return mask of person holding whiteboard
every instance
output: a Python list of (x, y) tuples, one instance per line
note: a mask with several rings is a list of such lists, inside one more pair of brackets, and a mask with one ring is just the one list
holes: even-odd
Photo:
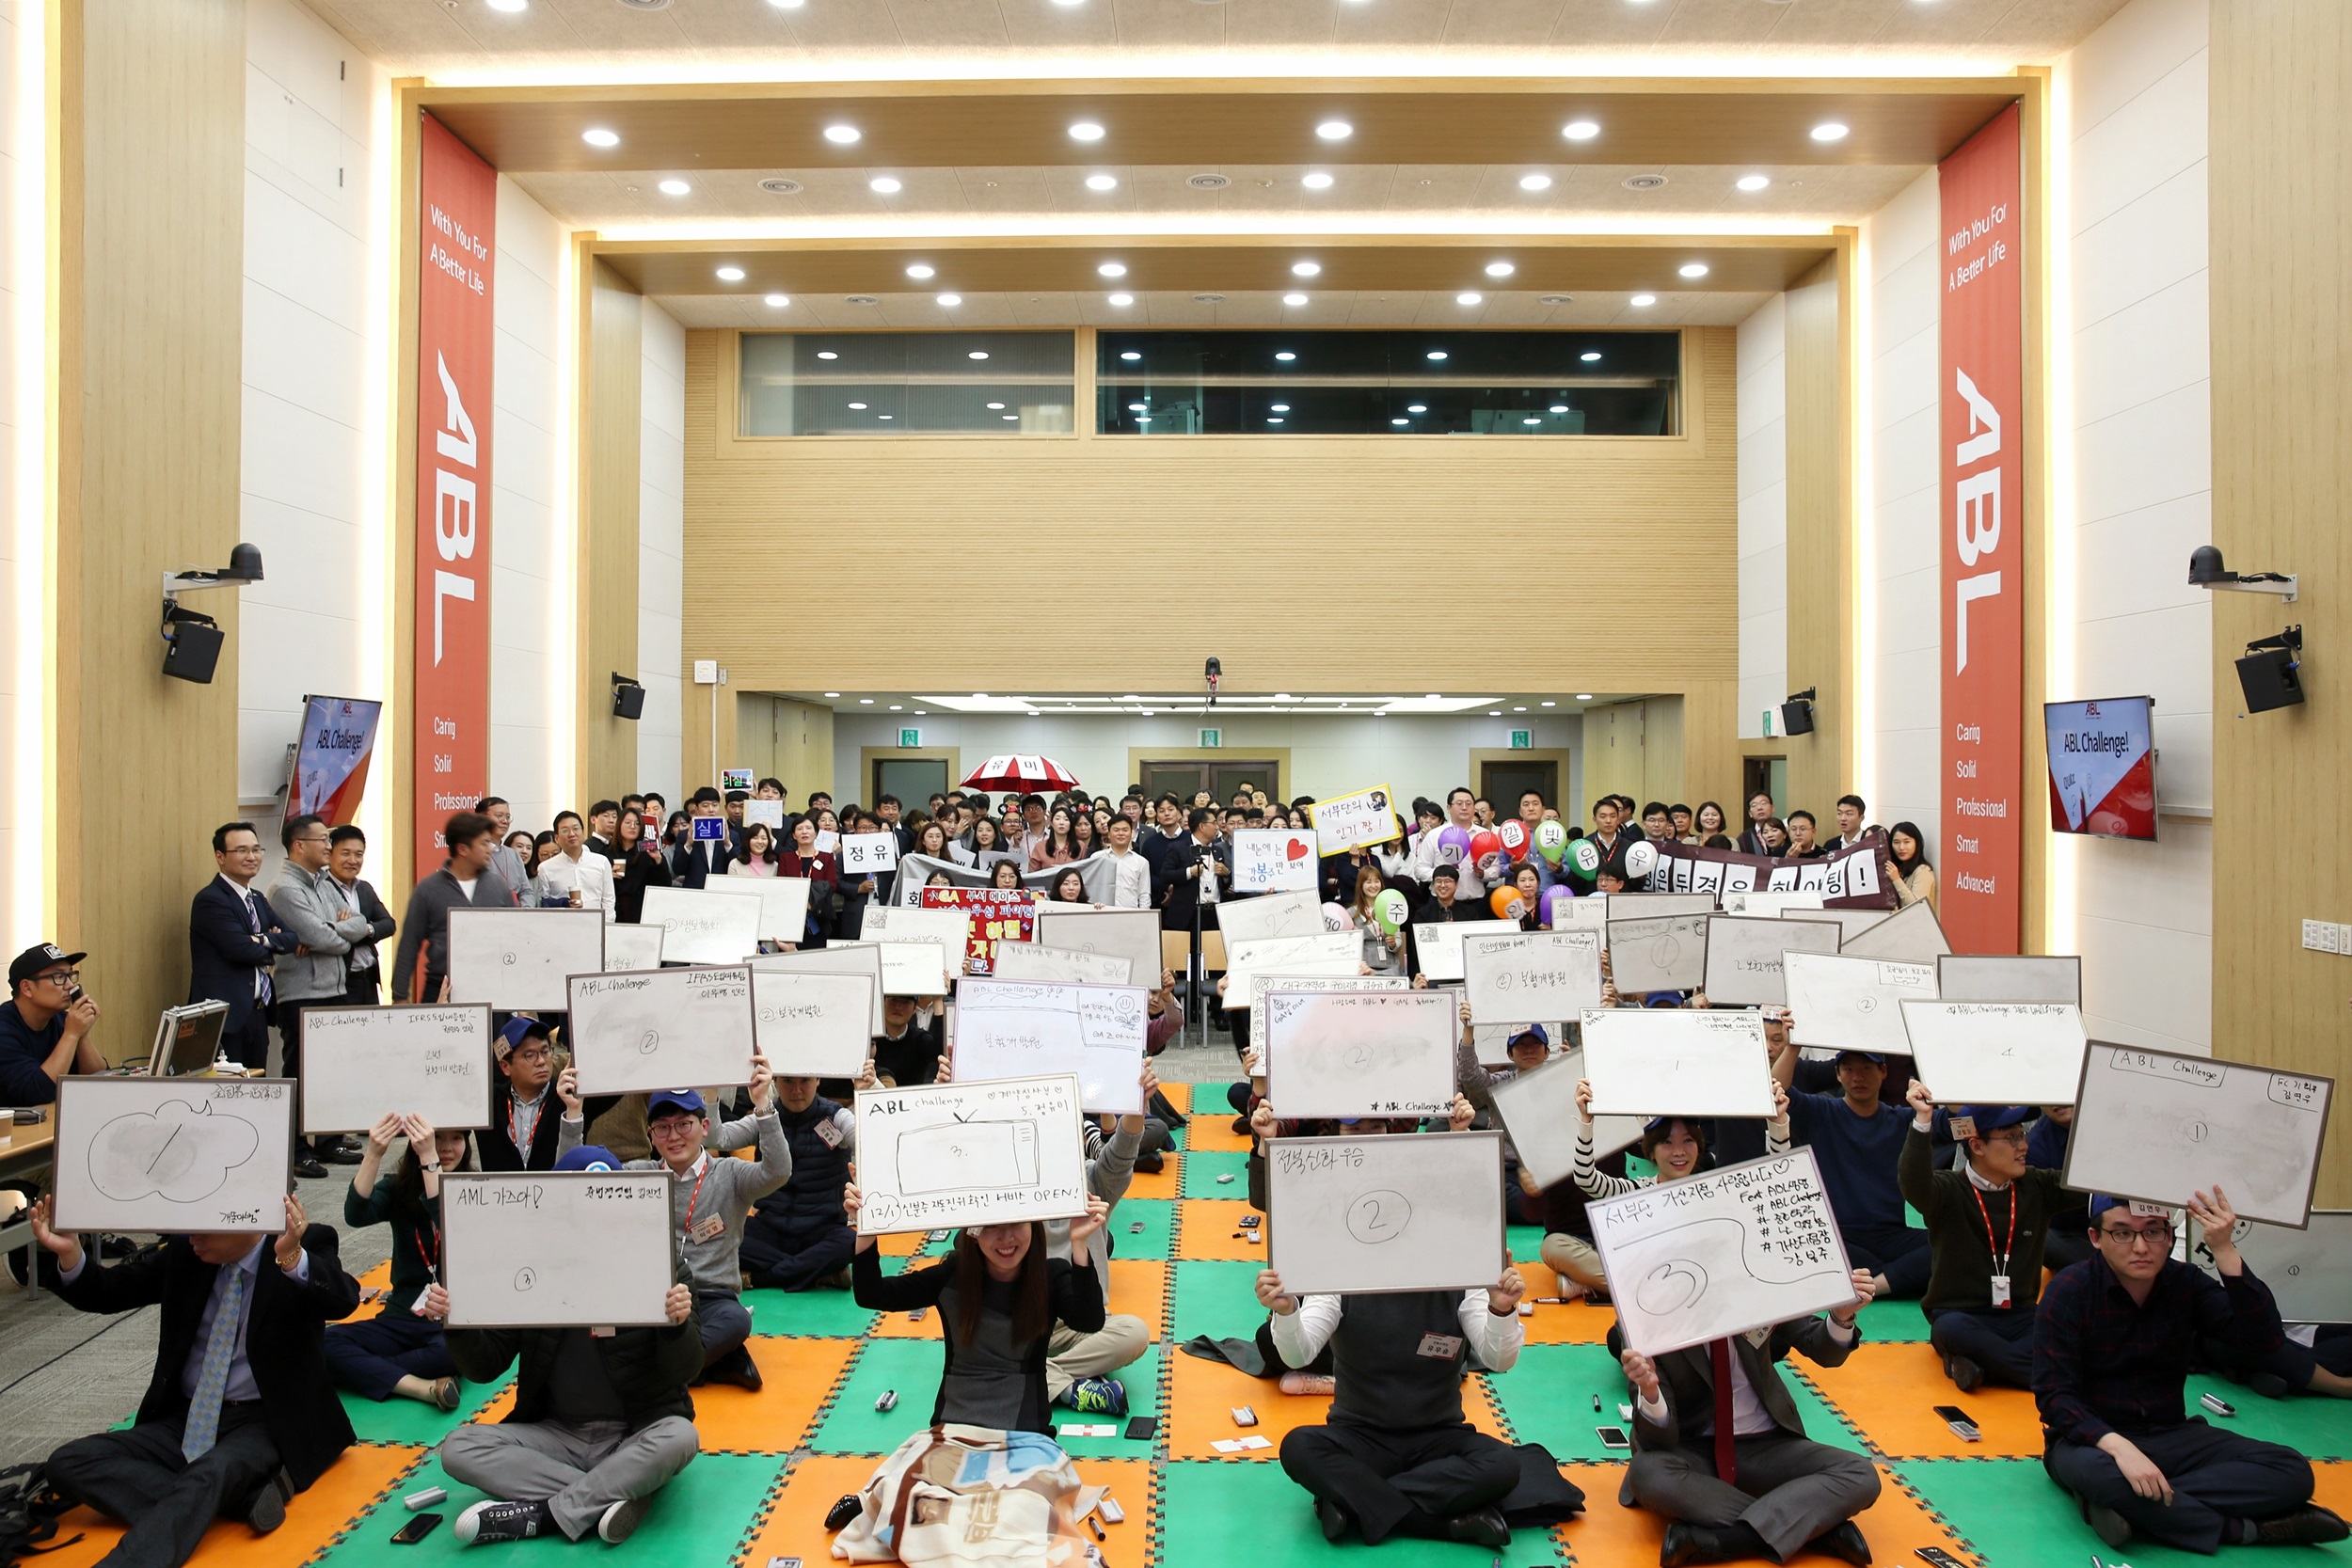
[[(906, 1311), (937, 1307), (946, 1358), (930, 1424), (955, 1423), (1053, 1436), (1046, 1366), (1056, 1323), (1085, 1335), (1099, 1332), (1106, 1322), (1101, 1282), (1089, 1261), (1090, 1239), (1103, 1226), (1109, 1209), (1101, 1197), (1089, 1196), (1085, 1215), (1070, 1220), (1070, 1259), (1049, 1259), (1043, 1221), (973, 1227), (959, 1230), (950, 1257), (929, 1267), (883, 1276), (874, 1235), (857, 1234), (852, 1259), (852, 1287), (857, 1304), (873, 1311)], [(853, 1181), (844, 1188), (844, 1209), (850, 1227), (856, 1227), (862, 1197)]]
[[(1657, 1166), (1656, 1176), (1639, 1179), (1601, 1173), (1595, 1159), (1596, 1125), (1590, 1111), (1591, 1085), (1586, 1079), (1578, 1084), (1579, 1129), (1571, 1178), (1588, 1198), (1609, 1197), (1691, 1176), (1706, 1164), (1705, 1124), (1696, 1118), (1661, 1116), (1648, 1121), (1636, 1147), (1641, 1157)], [(1774, 1085), (1775, 1116), (1766, 1123), (1766, 1153), (1772, 1155), (1786, 1153), (1789, 1147), (1788, 1098), (1785, 1087)]]
[[(548, 1027), (536, 1019), (519, 1015), (512, 1019), (491, 1044), (499, 1076), (493, 1086), (490, 1126), (482, 1130), (477, 1138), (482, 1168), (496, 1172), (552, 1169), (562, 1153), (581, 1141), (585, 1124), (584, 1101), (575, 1089), (576, 1074), (568, 1064), (558, 1073)], [(561, 1116), (548, 1116), (550, 1098), (562, 1105)]]
[[(846, 1290), (852, 1242), (839, 1198), (855, 1149), (853, 1111), (820, 1093), (819, 1078), (789, 1075), (777, 1079), (779, 1126), (790, 1148), (793, 1165), (786, 1182), (759, 1201), (756, 1212), (747, 1219), (739, 1250), (745, 1275), (753, 1286), (796, 1291), (820, 1287)], [(720, 1146), (725, 1148), (747, 1124), (739, 1120), (721, 1129)], [(874, 1087), (873, 1066), (869, 1059), (858, 1085)]]
[(2053, 1480), (2077, 1499), (2088, 1524), (2118, 1549), (2137, 1536), (2209, 1556), (2225, 1544), (2326, 1544), (2347, 1538), (2346, 1522), (2312, 1501), (2314, 1471), (2297, 1451), (2189, 1418), (2185, 1408), (2185, 1377), (2201, 1340), (2225, 1340), (2245, 1354), (2265, 1354), (2283, 1342), (2283, 1328), (2274, 1299), (2233, 1244), (2235, 1212), (2219, 1187), (2195, 1193), (2185, 1207), (2206, 1238), (2217, 1278), (2170, 1256), (2174, 1238), (2170, 1209), (2099, 1195), (2089, 1204), (2097, 1258), (2061, 1270), (2044, 1292), (2035, 1332), (2033, 1389), (2045, 1435), (2044, 1466)]
[[(1905, 1107), (1886, 1103), (1881, 1096), (1890, 1072), (1887, 1055), (1846, 1049), (1833, 1062), (1841, 1094), (1832, 1095), (1798, 1091), (1789, 1096), (1790, 1116), (1796, 1137), (1813, 1149), (1850, 1260), (1871, 1273), (1875, 1296), (1915, 1300), (1927, 1286), (1931, 1259), (1926, 1231), (1908, 1226), (1896, 1172), (1911, 1118)], [(1777, 1083), (1789, 1086), (1797, 1075), (1801, 1052), (1793, 1043), (1776, 1058), (1773, 1070)]]
[(2028, 1108), (2021, 1106), (1961, 1106), (1950, 1114), (1954, 1137), (1964, 1144), (1967, 1158), (1960, 1169), (1935, 1168), (1930, 1142), (1934, 1104), (1926, 1085), (1915, 1080), (1907, 1097), (1915, 1116), (1899, 1163), (1899, 1183), (1904, 1198), (1926, 1221), (1931, 1257), (1931, 1274), (1921, 1302), (1947, 1375), (1964, 1393), (1987, 1382), (2010, 1387), (2031, 1387), (2034, 1313), (2041, 1291), (2044, 1245), (2055, 1213), (2068, 1203), (2060, 1170), (2032, 1168), (2026, 1159)]
[[(456, 1366), (449, 1358), (439, 1321), (423, 1313), (421, 1298), (441, 1270), (440, 1173), (474, 1167), (465, 1132), (437, 1132), (418, 1116), (389, 1113), (373, 1127), (344, 1200), (345, 1224), (360, 1229), (384, 1223), (391, 1227), (390, 1290), (376, 1318), (328, 1325), (324, 1349), (335, 1385), (380, 1403), (396, 1394), (453, 1413), (461, 1393)], [(388, 1180), (381, 1176), (383, 1163), (397, 1136), (408, 1142), (396, 1173)]]

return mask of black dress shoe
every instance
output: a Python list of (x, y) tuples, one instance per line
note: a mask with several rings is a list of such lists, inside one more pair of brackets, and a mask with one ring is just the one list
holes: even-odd
[(1445, 1521), (1448, 1540), (1478, 1544), (1498, 1551), (1505, 1550), (1510, 1544), (1511, 1531), (1497, 1507), (1489, 1506), (1452, 1516)]
[(322, 1142), (316, 1148), (316, 1157), (326, 1163), (342, 1165), (355, 1165), (362, 1163), (364, 1156), (349, 1138), (340, 1138)]
[(2268, 1399), (2280, 1400), (2287, 1398), (2291, 1391), (2284, 1379), (2278, 1374), (2271, 1372), (2256, 1371), (2244, 1378), (2244, 1383), (2257, 1394)]
[(1942, 1356), (1944, 1370), (1947, 1377), (1962, 1393), (1973, 1392), (1984, 1383), (1984, 1374), (1979, 1365), (1965, 1355), (1946, 1352)]
[(1661, 1568), (1685, 1568), (1689, 1564), (1710, 1563), (1721, 1560), (1712, 1533), (1684, 1521), (1669, 1521), (1662, 1542), (1660, 1560)]
[(257, 1489), (247, 1507), (246, 1519), (256, 1533), (270, 1533), (282, 1525), (285, 1518), (285, 1506), (294, 1491), (289, 1472), (281, 1466)]
[(1866, 1568), (1871, 1561), (1870, 1547), (1853, 1521), (1847, 1520), (1806, 1544), (1805, 1550)]
[(2120, 1549), (2130, 1542), (2134, 1533), (2131, 1525), (2115, 1510), (2097, 1504), (2078, 1495), (2078, 1504), (2084, 1520), (2109, 1547)]
[(301, 1179), (311, 1180), (324, 1179), (327, 1174), (326, 1167), (313, 1156), (308, 1153), (298, 1153), (292, 1165), (293, 1173)]
[(2257, 1522), (2255, 1540), (2262, 1544), (2323, 1544), (2344, 1541), (2352, 1530), (2344, 1519), (2327, 1508), (2312, 1503), (2286, 1514)]
[(1314, 1503), (1315, 1513), (1326, 1540), (1336, 1544), (1343, 1539), (1354, 1521), (1344, 1507), (1333, 1498), (1318, 1497)]
[(728, 1384), (754, 1392), (759, 1391), (764, 1386), (764, 1378), (757, 1366), (746, 1350), (739, 1349), (729, 1357), (706, 1370), (706, 1381)]

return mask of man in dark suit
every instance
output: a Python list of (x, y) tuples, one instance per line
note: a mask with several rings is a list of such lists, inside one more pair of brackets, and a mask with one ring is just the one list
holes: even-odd
[[(671, 850), (671, 873), (676, 886), (691, 889), (703, 889), (709, 879), (724, 876), (735, 856), (735, 847), (725, 835), (716, 839), (696, 839), (690, 825), (688, 836), (681, 839)], [(715, 788), (704, 786), (696, 790), (689, 801), (690, 817), (719, 819), (723, 835), (726, 832), (722, 797)]]
[(262, 865), (262, 843), (251, 825), (236, 821), (215, 829), (212, 842), (219, 875), (195, 895), (190, 918), (191, 1001), (220, 1000), (230, 1006), (222, 1033), (222, 1051), (250, 1069), (266, 1068), (269, 1017), (274, 995), (269, 968), (278, 955), (296, 952), (297, 940), (282, 928), (268, 902), (250, 885)]
[(78, 1238), (51, 1228), (52, 1201), (44, 1197), (31, 1212), (35, 1239), (55, 1259), (43, 1266), (59, 1296), (78, 1309), (112, 1314), (148, 1306), (162, 1307), (154, 1372), (132, 1427), (73, 1440), (56, 1449), (46, 1463), (47, 1478), (61, 1495), (125, 1522), (130, 1528), (104, 1560), (115, 1568), (177, 1568), (195, 1551), (216, 1514), (243, 1517), (261, 1534), (278, 1528), (291, 1497), (314, 1482), (356, 1437), (330, 1381), (323, 1351), (325, 1324), (357, 1310), (359, 1286), (340, 1265), (335, 1229), (307, 1224), (299, 1200), (287, 1196), (283, 1230), (274, 1236), (245, 1233), (180, 1235), (111, 1267), (87, 1257)]
[(1824, 1317), (1809, 1316), (1651, 1358), (1628, 1349), (1620, 1359), (1637, 1396), (1633, 1423), (1633, 1452), (1620, 1501), (1648, 1509), (1668, 1520), (1661, 1568), (1759, 1558), (1786, 1561), (1803, 1549), (1858, 1564), (1869, 1563), (1869, 1549), (1851, 1517), (1873, 1504), (1882, 1486), (1874, 1465), (1859, 1455), (1810, 1440), (1776, 1366), (1793, 1348), (1823, 1367), (1844, 1363), (1859, 1338), (1855, 1316), (1870, 1296), (1867, 1274), (1854, 1272), (1855, 1299)]

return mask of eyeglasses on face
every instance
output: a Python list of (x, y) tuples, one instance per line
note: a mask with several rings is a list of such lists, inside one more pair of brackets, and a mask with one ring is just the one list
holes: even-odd
[(2100, 1233), (2103, 1239), (2120, 1246), (2131, 1247), (2144, 1243), (2152, 1247), (2169, 1248), (2176, 1233), (2169, 1223), (2143, 1228), (2125, 1227), (2103, 1227)]
[(61, 990), (69, 988), (77, 983), (79, 978), (79, 970), (65, 970), (45, 972), (35, 976), (36, 980), (53, 985)]

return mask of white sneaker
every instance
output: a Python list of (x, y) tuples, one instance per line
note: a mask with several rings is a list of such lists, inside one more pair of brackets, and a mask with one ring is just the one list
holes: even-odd
[(630, 1498), (612, 1503), (604, 1511), (598, 1521), (597, 1533), (600, 1539), (609, 1544), (618, 1544), (627, 1540), (638, 1527), (647, 1511), (647, 1499)]

